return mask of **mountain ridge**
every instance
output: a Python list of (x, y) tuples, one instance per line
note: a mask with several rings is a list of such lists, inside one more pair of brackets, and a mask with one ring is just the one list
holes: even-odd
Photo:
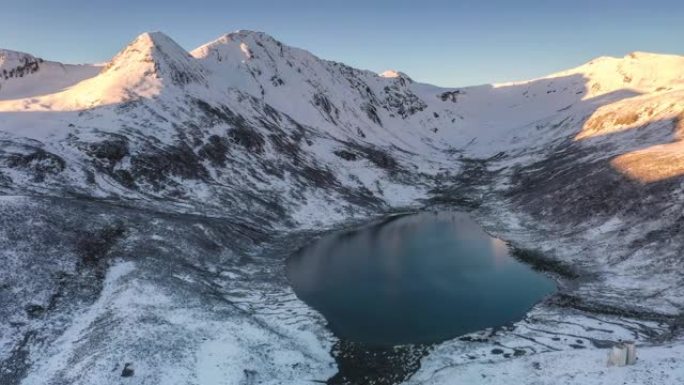
[[(567, 70), (552, 72), (547, 75), (536, 77), (526, 80), (512, 81), (493, 83), (487, 83), (493, 85), (500, 85), (522, 83), (550, 77), (590, 65), (588, 64), (604, 61), (622, 61), (630, 59), (659, 58), (661, 59), (668, 58), (680, 60), (682, 56), (674, 54), (644, 51), (632, 51), (621, 57), (615, 56), (601, 56), (590, 59), (584, 63)], [(266, 32), (253, 30), (235, 30), (237, 31), (225, 33), (216, 38), (193, 49), (185, 51), (192, 55), (193, 52), (198, 52), (214, 43), (230, 41), (243, 41), (240, 39), (251, 39), (252, 42), (270, 41), (278, 45), (284, 44)], [(148, 35), (153, 35), (164, 36), (167, 41), (171, 41), (174, 45), (178, 45), (173, 39), (166, 34), (160, 31), (151, 31), (142, 33), (132, 40), (130, 44), (139, 38)], [(9, 49), (0, 48), (0, 52), (12, 53), (28, 57), (36, 57), (28, 52), (23, 52)], [(446, 88), (466, 88), (480, 86), (478, 85), (463, 85), (456, 87), (443, 87)], [(294, 49), (308, 53), (310, 55), (314, 56), (311, 52), (298, 48), (287, 46), (290, 49)], [(87, 64), (63, 63), (65, 65), (89, 65)], [(393, 70), (392, 69), (384, 72), (391, 72), (400, 73), (399, 71)], [(330, 60), (319, 58), (318, 59), (330, 62), (335, 62)], [(372, 71), (366, 70), (362, 70), (372, 73)]]

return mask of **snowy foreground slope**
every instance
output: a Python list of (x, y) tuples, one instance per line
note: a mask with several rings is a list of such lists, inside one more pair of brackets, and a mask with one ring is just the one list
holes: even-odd
[[(682, 251), (684, 247), (684, 57), (635, 52), (623, 58), (599, 58), (577, 68), (532, 81), (451, 89), (416, 83), (400, 72), (371, 73), (321, 59), (258, 32), (238, 31), (188, 52), (163, 33), (144, 33), (104, 65), (66, 65), (0, 49), (0, 335), (0, 384), (235, 384), (366, 383), (675, 384), (684, 382), (684, 281)], [(321, 316), (298, 300), (286, 282), (283, 265), (286, 256), (322, 232), (360, 223), (385, 214), (427, 207), (466, 210), (489, 232), (511, 243), (518, 256), (558, 279), (560, 292), (539, 304), (513, 326), (476, 333), (432, 346), (405, 346), (376, 354), (334, 339)], [(608, 347), (622, 338), (639, 342), (639, 364), (626, 368), (607, 368), (604, 359)]]

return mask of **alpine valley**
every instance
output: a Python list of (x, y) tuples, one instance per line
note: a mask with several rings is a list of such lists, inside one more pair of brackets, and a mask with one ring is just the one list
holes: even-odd
[[(8, 50), (0, 52), (0, 384), (301, 384), (323, 382), (334, 384), (684, 384), (684, 68), (684, 57), (636, 52), (622, 58), (602, 57), (576, 68), (531, 81), (448, 89), (415, 82), (402, 72), (388, 71), (380, 75), (323, 59), (284, 44), (261, 32), (237, 31), (188, 52), (163, 33), (144, 33), (102, 65), (67, 65)], [(304, 244), (330, 231), (357, 226), (392, 214), (425, 210), (465, 210), (490, 234), (507, 242), (517, 257), (557, 280), (558, 291), (531, 309), (521, 321), (436, 344), (374, 349), (339, 340), (326, 328), (325, 318), (298, 299), (285, 276), (285, 259)], [(639, 350), (639, 364), (625, 368), (606, 367), (606, 349), (619, 340), (636, 340)]]

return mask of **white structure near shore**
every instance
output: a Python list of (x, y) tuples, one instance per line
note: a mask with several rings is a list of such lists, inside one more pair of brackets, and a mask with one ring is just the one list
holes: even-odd
[(613, 347), (609, 353), (608, 360), (608, 366), (616, 366), (620, 367), (628, 365), (634, 365), (636, 362), (636, 351), (635, 342), (621, 342), (617, 344)]

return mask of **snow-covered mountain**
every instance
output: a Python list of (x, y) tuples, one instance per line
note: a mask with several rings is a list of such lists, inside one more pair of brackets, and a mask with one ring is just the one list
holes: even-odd
[[(260, 32), (237, 31), (188, 52), (163, 33), (143, 33), (104, 65), (66, 65), (0, 49), (0, 258), (4, 266), (0, 276), (0, 348), (0, 384), (115, 383), (126, 372), (138, 384), (298, 383), (329, 378), (338, 371), (329, 350), (338, 342), (325, 330), (322, 318), (295, 298), (283, 275), (283, 259), (314, 234), (396, 211), (433, 205), (470, 210), (488, 231), (510, 242), (526, 260), (553, 274), (559, 280), (560, 293), (534, 308), (526, 319), (510, 328), (443, 343), (428, 353), (406, 353), (401, 359), (422, 361), (419, 372), (399, 380), (445, 384), (457, 377), (488, 372), (494, 384), (499, 368), (518, 368), (521, 383), (543, 382), (561, 350), (578, 366), (599, 364), (583, 362), (579, 344), (592, 347), (594, 356), (609, 340), (636, 339), (643, 345), (644, 370), (633, 373), (637, 382), (649, 376), (667, 384), (683, 373), (667, 367), (669, 360), (684, 353), (679, 332), (684, 306), (682, 187), (683, 176), (684, 57), (636, 52), (621, 58), (599, 58), (571, 70), (529, 81), (448, 89), (416, 82), (398, 70), (377, 74), (319, 58)], [(615, 378), (596, 369), (596, 376), (580, 383), (604, 383)], [(488, 354), (494, 344), (507, 353)], [(542, 362), (543, 371), (523, 369)], [(571, 366), (566, 383), (576, 383)]]
[(68, 87), (96, 74), (99, 70), (99, 66), (91, 65), (66, 65), (61, 63), (46, 61), (28, 54), (7, 50), (0, 49), (0, 100), (28, 97), (34, 95), (48, 94)]

